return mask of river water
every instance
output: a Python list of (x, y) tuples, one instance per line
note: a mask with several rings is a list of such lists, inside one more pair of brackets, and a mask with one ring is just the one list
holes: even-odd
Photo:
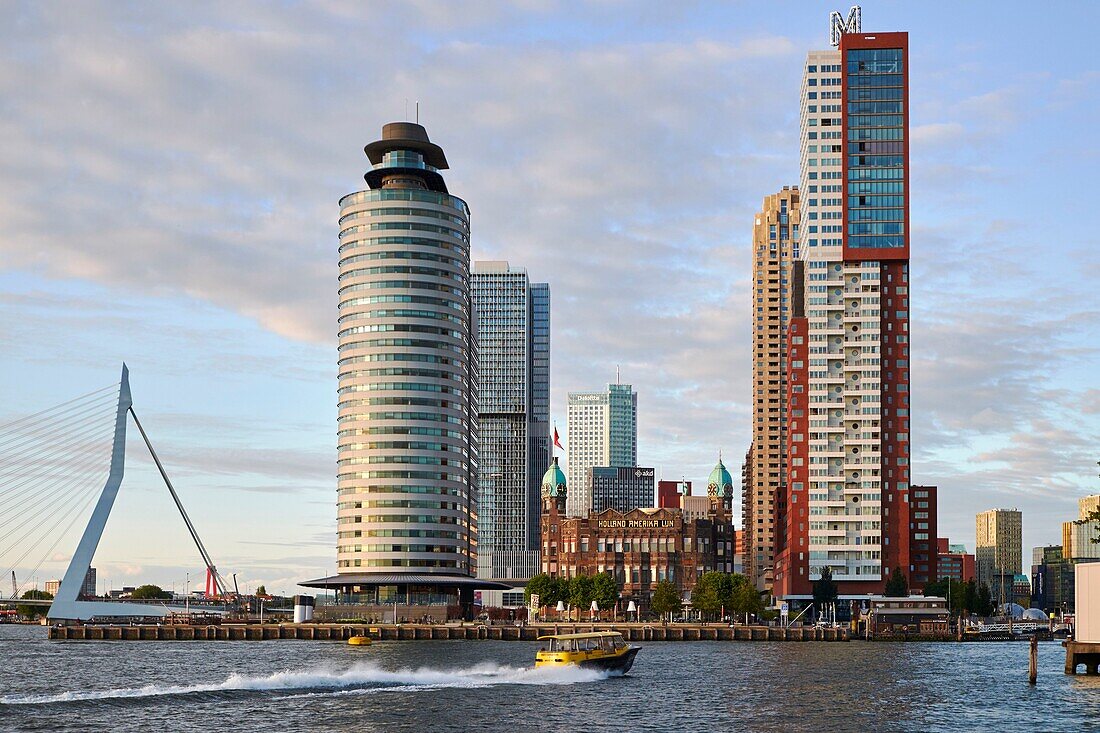
[(645, 643), (629, 676), (617, 678), (579, 669), (531, 669), (536, 643), (478, 641), (378, 642), (367, 648), (335, 642), (283, 641), (255, 642), (49, 642), (42, 627), (0, 625), (0, 731), (215, 731), (219, 730), (364, 731), (755, 731), (1067, 731), (1100, 730), (1100, 678), (1063, 675), (1064, 651), (1058, 642), (1040, 643), (1038, 686), (1028, 686), (1026, 643), (743, 643), (697, 642)]

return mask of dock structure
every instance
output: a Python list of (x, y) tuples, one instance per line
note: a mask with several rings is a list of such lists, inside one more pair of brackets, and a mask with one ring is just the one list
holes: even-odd
[(512, 626), (400, 624), (222, 624), (218, 625), (74, 625), (49, 627), (49, 639), (60, 640), (184, 641), (246, 641), (301, 640), (344, 641), (354, 636), (367, 636), (382, 641), (470, 640), (536, 641), (539, 636), (605, 630), (619, 632), (629, 641), (849, 641), (848, 628), (791, 628), (760, 626), (712, 626), (693, 624), (656, 625), (638, 624), (579, 625), (573, 624)]
[(1065, 671), (1066, 675), (1075, 675), (1079, 665), (1085, 665), (1085, 673), (1091, 675), (1100, 674), (1100, 563), (1083, 563), (1075, 565), (1075, 603), (1076, 611), (1074, 619), (1073, 638), (1064, 642), (1066, 652)]
[(1085, 674), (1090, 675), (1100, 674), (1100, 643), (1090, 643), (1068, 640), (1062, 643), (1066, 650), (1065, 675), (1076, 675), (1078, 666), (1085, 665)]

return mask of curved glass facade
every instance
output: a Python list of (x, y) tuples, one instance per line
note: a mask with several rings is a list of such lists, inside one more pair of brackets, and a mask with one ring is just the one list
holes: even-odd
[(338, 357), (338, 571), (343, 572), (403, 572), (471, 575), (476, 563), (476, 501), (477, 447), (476, 415), (477, 363), (470, 295), (469, 210), (463, 201), (447, 193), (437, 167), (427, 164), (417, 141), (400, 140), (367, 175), (372, 189), (351, 193), (340, 200)]

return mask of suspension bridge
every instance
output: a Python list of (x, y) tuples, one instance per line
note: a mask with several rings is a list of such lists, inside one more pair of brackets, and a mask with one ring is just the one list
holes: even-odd
[[(119, 382), (94, 390), (49, 408), (0, 424), (0, 559), (1, 579), (11, 573), (12, 593), (5, 605), (49, 606), (47, 617), (52, 621), (82, 621), (111, 618), (163, 616), (184, 608), (159, 601), (154, 604), (101, 599), (85, 592), (85, 580), (123, 480), (126, 463), (126, 434), (129, 421), (136, 427), (182, 519), (206, 569), (205, 595), (210, 598), (236, 599), (236, 588), (230, 591), (201, 540), (134, 409), (127, 368), (124, 363)], [(68, 549), (65, 544), (74, 538), (72, 531), (84, 516), (88, 520), (72, 553), (57, 592), (51, 600), (19, 598), (38, 571)]]

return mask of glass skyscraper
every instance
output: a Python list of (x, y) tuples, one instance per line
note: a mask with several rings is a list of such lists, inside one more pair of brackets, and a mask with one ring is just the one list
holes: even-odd
[(513, 268), (505, 261), (482, 261), (475, 263), (471, 283), (479, 347), (480, 383), (478, 410), (480, 445), (478, 578), (523, 581), (540, 572), (540, 481), (550, 462), (549, 403), (550, 292), (547, 283), (530, 283), (525, 270)]
[(592, 510), (592, 498), (585, 481), (587, 469), (594, 467), (629, 467), (637, 465), (637, 395), (629, 384), (609, 384), (606, 392), (570, 393), (568, 398), (567, 465), (569, 491), (566, 508), (567, 516), (584, 517)]

